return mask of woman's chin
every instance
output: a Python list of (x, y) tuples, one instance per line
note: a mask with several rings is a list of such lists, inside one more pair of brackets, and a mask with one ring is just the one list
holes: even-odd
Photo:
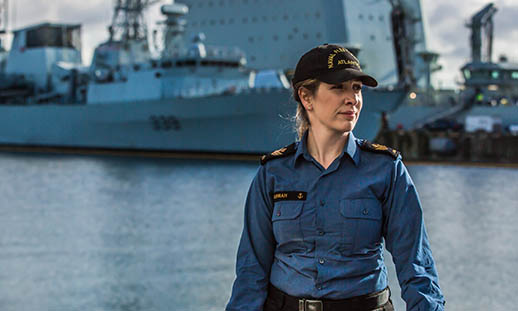
[(348, 121), (344, 122), (337, 127), (337, 130), (340, 132), (351, 132), (354, 128), (356, 124), (356, 122), (354, 121)]

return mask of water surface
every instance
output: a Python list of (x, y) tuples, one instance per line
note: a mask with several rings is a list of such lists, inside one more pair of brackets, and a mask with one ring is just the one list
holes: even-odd
[[(249, 184), (257, 169), (257, 163), (253, 162), (72, 156), (0, 153), (0, 310), (222, 310), (229, 297), (234, 274), (235, 255), (242, 226), (243, 204)], [(418, 165), (408, 167), (420, 193), (433, 252), (449, 310), (512, 310), (518, 302), (516, 298), (518, 273), (514, 263), (518, 260), (518, 203), (518, 169)], [(397, 297), (400, 290), (390, 261), (392, 293)], [(405, 310), (404, 302), (394, 299), (398, 310)]]

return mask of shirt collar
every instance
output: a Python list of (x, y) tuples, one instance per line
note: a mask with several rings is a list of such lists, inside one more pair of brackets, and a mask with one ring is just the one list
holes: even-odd
[(298, 143), (296, 148), (297, 148), (293, 162), (293, 166), (295, 166), (297, 160), (300, 156), (305, 155), (303, 156), (307, 159), (309, 159), (307, 149), (307, 142), (308, 130), (307, 132), (306, 130), (301, 139)]
[[(357, 140), (355, 136), (350, 132), (345, 146), (342, 153), (339, 157), (340, 159), (344, 154), (348, 154), (353, 161), (356, 166), (358, 166), (360, 162), (360, 154), (358, 149)], [(306, 160), (311, 161), (311, 157), (307, 149), (307, 141), (308, 131), (306, 131), (301, 139), (297, 145), (297, 149), (295, 155), (293, 159), (293, 166), (295, 166), (297, 159), (302, 155)]]

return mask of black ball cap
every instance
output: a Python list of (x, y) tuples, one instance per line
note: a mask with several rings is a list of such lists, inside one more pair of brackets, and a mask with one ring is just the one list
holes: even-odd
[(294, 85), (301, 81), (308, 79), (316, 79), (323, 82), (331, 84), (338, 84), (353, 79), (358, 79), (365, 85), (372, 87), (376, 87), (378, 83), (374, 78), (362, 72), (358, 59), (348, 50), (342, 46), (329, 44), (325, 44), (313, 48), (302, 56), (296, 66), (295, 72), (291, 82)]

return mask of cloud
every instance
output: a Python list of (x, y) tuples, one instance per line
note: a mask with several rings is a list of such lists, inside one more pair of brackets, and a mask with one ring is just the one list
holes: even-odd
[(68, 2), (64, 3), (63, 5), (57, 6), (56, 12), (58, 16), (61, 16), (64, 21), (73, 23), (78, 22), (86, 26), (87, 25), (103, 24), (108, 25), (111, 21), (112, 14), (111, 1), (90, 1), (84, 1), (84, 4), (79, 5)]

